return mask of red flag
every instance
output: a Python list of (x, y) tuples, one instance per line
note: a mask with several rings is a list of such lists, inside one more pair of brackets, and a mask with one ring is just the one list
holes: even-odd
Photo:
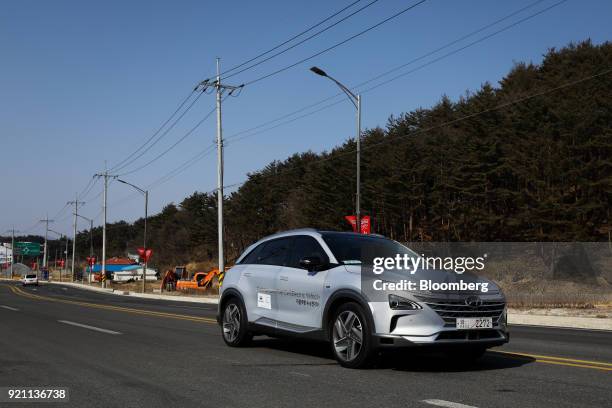
[(353, 232), (357, 232), (356, 227), (356, 216), (352, 215), (349, 215), (344, 217), (351, 225)]
[[(358, 231), (362, 234), (370, 234), (371, 230), (371, 220), (370, 216), (362, 216), (360, 220), (360, 231)], [(352, 215), (349, 215), (344, 217), (351, 225), (353, 232), (357, 232), (356, 223), (356, 216)]]
[(146, 249), (141, 247), (137, 249), (137, 251), (141, 260), (144, 262), (148, 262), (151, 257), (153, 252), (152, 249), (148, 248), (145, 250)]
[(371, 222), (370, 216), (362, 216), (360, 220), (360, 229), (361, 234), (370, 234), (371, 230)]

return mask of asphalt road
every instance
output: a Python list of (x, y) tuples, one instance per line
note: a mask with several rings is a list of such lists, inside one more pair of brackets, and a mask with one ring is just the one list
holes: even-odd
[[(612, 407), (612, 332), (512, 326), (512, 338), (508, 345), (489, 352), (478, 362), (463, 367), (440, 356), (414, 352), (384, 356), (376, 367), (368, 370), (348, 370), (337, 365), (325, 345), (260, 337), (248, 348), (239, 349), (226, 347), (214, 320), (216, 306), (149, 300), (102, 294), (54, 285), (24, 288), (3, 281), (0, 286), (0, 387), (51, 386), (69, 387), (69, 403), (47, 403), (42, 406), (111, 407), (255, 407), (433, 407)], [(41, 404), (21, 402), (4, 406), (37, 406)]]

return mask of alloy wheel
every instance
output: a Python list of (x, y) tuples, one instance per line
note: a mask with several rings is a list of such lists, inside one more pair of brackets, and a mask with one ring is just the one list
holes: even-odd
[(225, 338), (229, 343), (233, 342), (237, 339), (240, 329), (240, 311), (237, 305), (231, 302), (226, 308), (224, 313), (223, 322), (223, 334)]
[(346, 362), (354, 360), (359, 354), (362, 348), (363, 342), (363, 326), (357, 314), (349, 310), (342, 312), (338, 315), (334, 324), (333, 333), (333, 343), (336, 353), (340, 359)]

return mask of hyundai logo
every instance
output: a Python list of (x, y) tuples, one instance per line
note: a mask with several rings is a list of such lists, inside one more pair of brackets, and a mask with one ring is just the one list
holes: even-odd
[(475, 308), (477, 308), (483, 304), (483, 303), (482, 299), (477, 296), (470, 296), (465, 299), (465, 304), (470, 307)]

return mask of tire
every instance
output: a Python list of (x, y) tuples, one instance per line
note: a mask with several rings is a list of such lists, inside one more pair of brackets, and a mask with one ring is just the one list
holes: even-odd
[(223, 339), (228, 346), (235, 347), (242, 347), (248, 345), (252, 339), (252, 334), (248, 332), (248, 321), (246, 311), (244, 305), (238, 298), (232, 297), (224, 304), (223, 310), (221, 316), (221, 327)]
[(374, 351), (372, 345), (372, 330), (363, 308), (358, 304), (353, 302), (349, 302), (342, 305), (335, 310), (329, 323), (330, 342), (333, 355), (340, 365), (347, 368), (365, 368), (371, 365), (373, 359)]

